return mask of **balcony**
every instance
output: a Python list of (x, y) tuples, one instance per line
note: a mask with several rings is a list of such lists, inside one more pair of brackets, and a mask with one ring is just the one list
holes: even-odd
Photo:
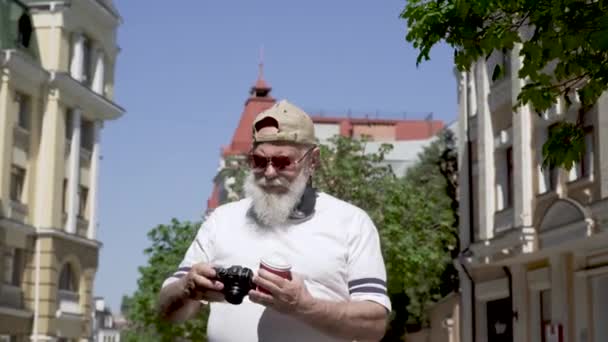
[(78, 107), (82, 108), (83, 112), (88, 114), (90, 120), (113, 120), (123, 115), (125, 111), (124, 109), (108, 99), (96, 93), (92, 90), (73, 78), (69, 74), (62, 72), (51, 72), (50, 82), (50, 86), (59, 89), (61, 99), (68, 107)]
[(64, 314), (71, 315), (82, 315), (82, 310), (79, 301), (79, 294), (75, 292), (64, 290), (58, 290), (58, 317)]
[(2, 284), (0, 287), (0, 307), (7, 307), (13, 309), (23, 309), (23, 292), (20, 287), (8, 284)]
[(28, 213), (28, 206), (24, 204), (17, 201), (11, 200), (6, 210), (7, 210), (5, 217), (6, 217), (18, 222), (25, 223)]

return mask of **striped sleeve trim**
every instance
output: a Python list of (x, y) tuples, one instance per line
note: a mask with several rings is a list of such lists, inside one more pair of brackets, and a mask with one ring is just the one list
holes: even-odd
[(359, 278), (361, 279), (356, 279), (348, 282), (349, 289), (355, 286), (371, 284), (375, 284), (380, 285), (386, 287), (386, 283), (384, 280), (377, 278)]
[(173, 273), (171, 277), (176, 278), (181, 278), (187, 274), (190, 271), (191, 267), (180, 267), (177, 271)]
[(361, 278), (348, 282), (349, 290), (349, 294), (358, 293), (375, 293), (382, 294), (386, 295), (387, 292), (386, 283), (384, 280), (377, 278)]

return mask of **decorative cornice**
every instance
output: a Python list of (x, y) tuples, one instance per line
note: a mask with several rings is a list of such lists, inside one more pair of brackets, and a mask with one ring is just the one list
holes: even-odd
[(106, 98), (96, 93), (91, 89), (87, 87), (73, 78), (67, 73), (63, 72), (51, 71), (50, 78), (50, 86), (56, 88), (60, 91), (60, 97), (62, 101), (74, 107), (78, 107), (83, 109), (85, 114), (94, 115), (92, 119), (111, 120), (121, 117), (126, 112), (123, 108)]
[(86, 238), (73, 234), (68, 233), (62, 230), (50, 228), (37, 228), (37, 235), (41, 237), (56, 237), (60, 238), (81, 244), (86, 245), (93, 248), (99, 249), (104, 245), (100, 241), (96, 240), (90, 240)]

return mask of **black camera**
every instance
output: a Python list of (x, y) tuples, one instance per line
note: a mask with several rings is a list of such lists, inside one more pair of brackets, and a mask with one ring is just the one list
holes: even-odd
[(214, 267), (217, 274), (216, 279), (224, 284), (222, 291), (227, 302), (237, 305), (242, 303), (243, 300), (250, 290), (255, 288), (256, 286), (253, 282), (253, 272), (250, 268), (234, 265), (228, 268)]

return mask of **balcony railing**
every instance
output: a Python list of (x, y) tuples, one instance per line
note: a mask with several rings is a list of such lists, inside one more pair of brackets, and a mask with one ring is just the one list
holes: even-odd
[(25, 223), (27, 215), (28, 215), (28, 206), (25, 204), (21, 203), (17, 201), (11, 200), (7, 209), (6, 217), (7, 217), (15, 221)]
[(59, 309), (62, 313), (73, 314), (77, 315), (82, 314), (82, 310), (79, 301), (79, 294), (75, 292), (66, 290), (58, 290)]

